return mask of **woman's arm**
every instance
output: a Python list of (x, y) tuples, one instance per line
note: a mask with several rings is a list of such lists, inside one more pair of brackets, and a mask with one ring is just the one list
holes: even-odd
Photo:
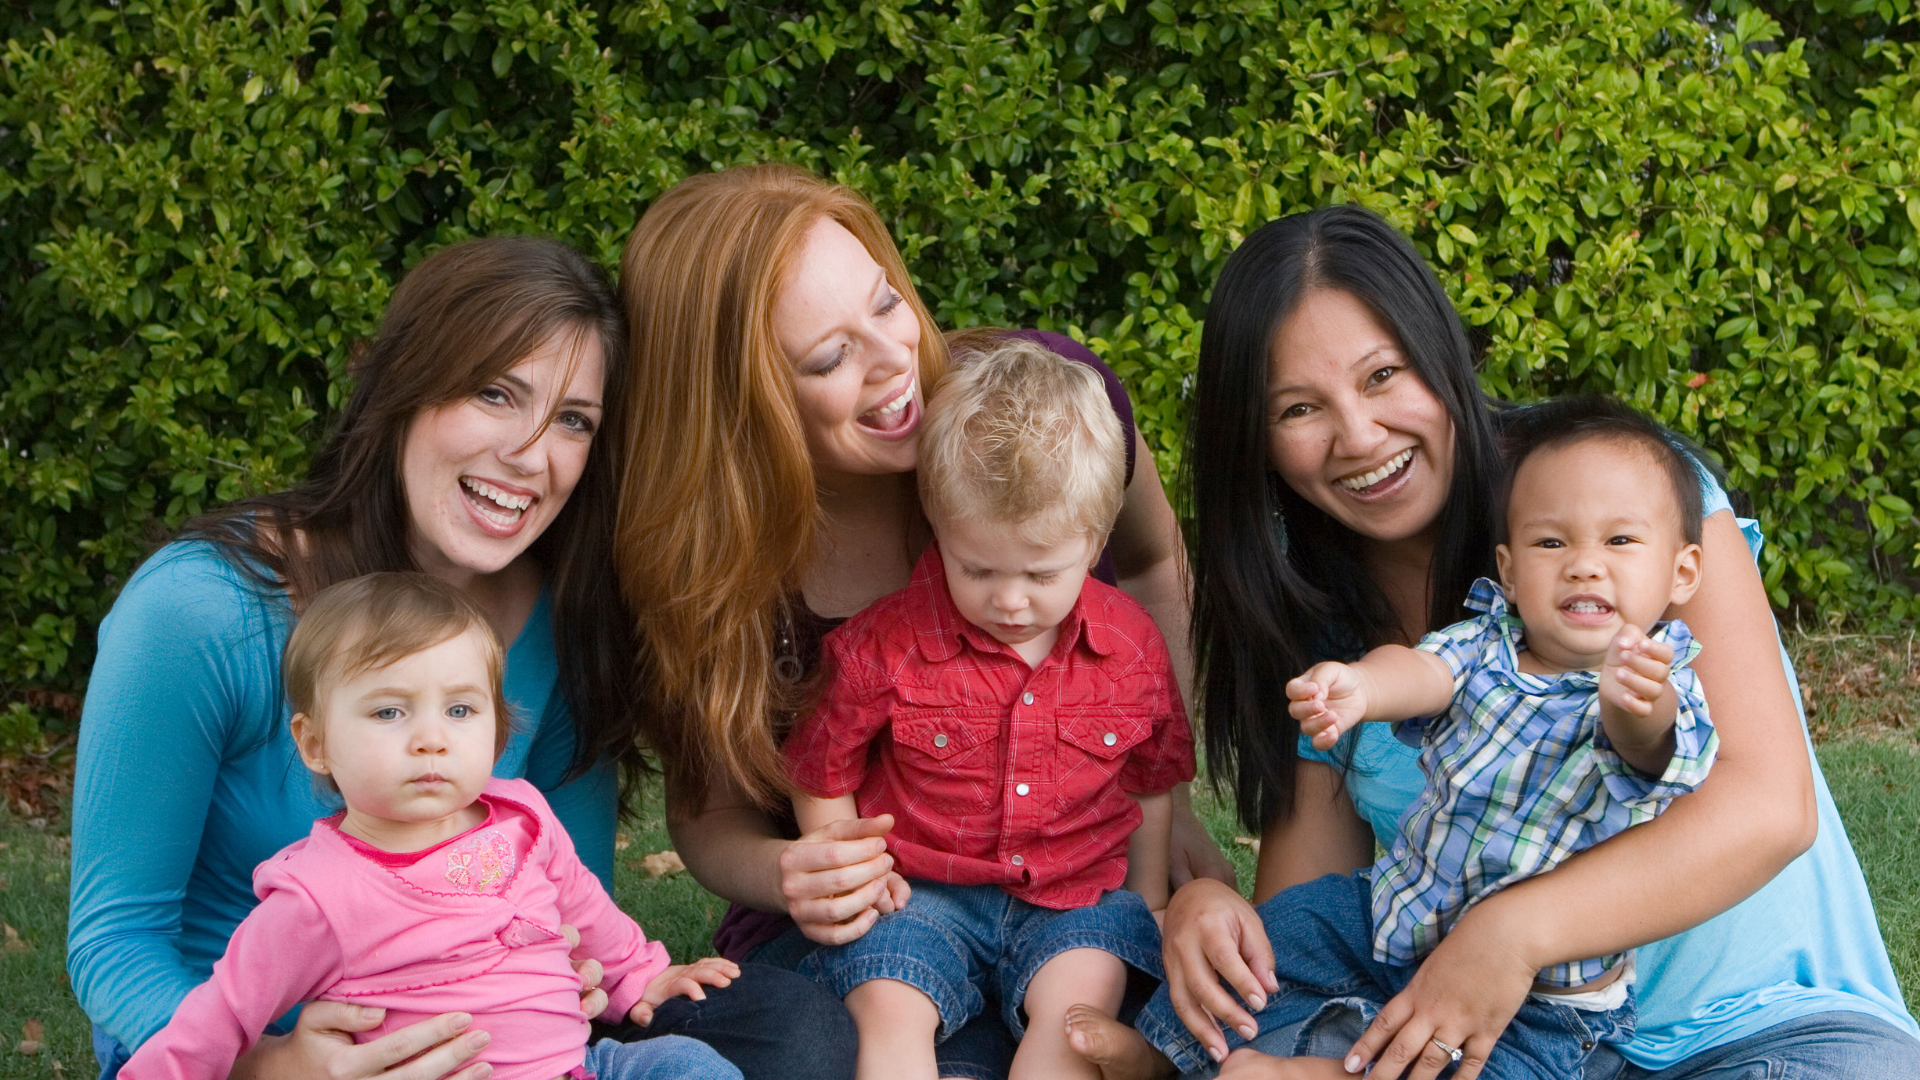
[(1144, 897), (1151, 911), (1160, 912), (1165, 908), (1169, 898), (1168, 883), (1168, 854), (1171, 831), (1171, 796), (1167, 791), (1154, 795), (1137, 795), (1131, 796), (1142, 811), (1142, 822), (1128, 840), (1128, 866), (1124, 887)]
[[(892, 816), (836, 821), (790, 842), (778, 834), (770, 817), (724, 780), (714, 781), (704, 808), (692, 817), (668, 814), (668, 831), (693, 877), (708, 889), (733, 902), (764, 911), (786, 912), (812, 941), (838, 944), (861, 936), (878, 914), (874, 907), (886, 889), (893, 860), (886, 852), (884, 836), (892, 829)], [(674, 781), (668, 778), (668, 805), (674, 805)]]
[[(1135, 434), (1135, 470), (1109, 542), (1120, 587), (1149, 612), (1166, 641), (1184, 703), (1193, 703), (1193, 664), (1189, 638), (1191, 597), (1184, 573), (1185, 552), (1179, 526), (1163, 488), (1150, 448), (1136, 429)], [(1172, 793), (1171, 883), (1177, 888), (1196, 877), (1208, 877), (1235, 885), (1235, 870), (1191, 809), (1190, 785), (1181, 784)]]
[[(1659, 817), (1580, 853), (1553, 870), (1503, 890), (1468, 911), (1354, 1049), (1366, 1059), (1386, 1051), (1388, 1063), (1412, 1059), (1434, 1030), (1481, 1034), (1489, 1046), (1524, 998), (1535, 971), (1554, 964), (1618, 952), (1683, 932), (1740, 903), (1811, 845), (1818, 828), (1810, 762), (1762, 581), (1731, 512), (1720, 511), (1704, 524), (1703, 586), (1689, 603), (1671, 613), (1684, 619), (1704, 648), (1692, 666), (1699, 675), (1720, 737), (1719, 757), (1698, 790), (1674, 800)], [(1422, 1066), (1407, 1075), (1424, 1080), (1434, 1073)]]
[(1287, 888), (1330, 874), (1349, 874), (1373, 861), (1376, 841), (1372, 829), (1356, 810), (1336, 769), (1317, 760), (1296, 761), (1293, 814), (1270, 823), (1262, 832), (1253, 899), (1258, 905)]

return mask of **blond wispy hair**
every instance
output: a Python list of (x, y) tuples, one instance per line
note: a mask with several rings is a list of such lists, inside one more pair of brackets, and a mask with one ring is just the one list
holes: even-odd
[(1101, 542), (1112, 527), (1125, 499), (1125, 436), (1099, 375), (1091, 368), (1025, 339), (1004, 337), (973, 352), (956, 365), (929, 401), (920, 439), (918, 482), (924, 510), (936, 529), (950, 521), (981, 520), (1006, 526), (1027, 543), (1049, 546), (1083, 534)]
[(791, 166), (761, 164), (691, 177), (659, 197), (636, 225), (622, 259), (622, 287), (629, 315), (633, 409), (614, 552), (623, 590), (640, 624), (640, 691), (648, 700), (647, 739), (670, 777), (674, 814), (697, 812), (714, 782), (724, 780), (763, 806), (775, 806), (787, 792), (775, 725), (799, 705), (803, 690), (774, 676), (776, 630), (814, 553), (819, 514), (814, 469), (793, 393), (794, 364), (779, 345), (773, 314), (779, 288), (797, 263), (810, 228), (823, 218), (835, 221), (857, 237), (920, 322), (919, 382), (936, 388), (947, 364), (946, 347), (877, 211), (858, 193)]

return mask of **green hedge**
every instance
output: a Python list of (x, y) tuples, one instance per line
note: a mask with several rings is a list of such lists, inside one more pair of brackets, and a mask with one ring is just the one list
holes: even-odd
[(1515, 399), (1585, 387), (1618, 392), (1721, 453), (1773, 538), (1763, 568), (1775, 602), (1836, 619), (1912, 622), (1920, 495), (1920, 281), (1920, 48), (1912, 0), (1824, 0), (1766, 10), (1722, 0), (1696, 11), (1657, 0), (1299, 0), (1067, 4), (829, 0), (806, 9), (726, 0), (653, 0), (621, 5), (517, 1), (16, 2), (0, 10), (0, 490), (0, 690), (83, 685), (95, 625), (142, 554), (188, 513), (295, 477), (341, 396), (344, 364), (404, 269), (432, 247), (473, 235), (537, 231), (569, 239), (610, 265), (641, 207), (690, 171), (781, 158), (833, 173), (876, 199), (946, 325), (988, 322), (1069, 329), (1093, 341), (1129, 382), (1164, 471), (1177, 467), (1182, 404), (1211, 278), (1245, 231), (1274, 216), (1336, 200), (1360, 200), (1406, 228), (1440, 272), (1484, 349), (1486, 388)]

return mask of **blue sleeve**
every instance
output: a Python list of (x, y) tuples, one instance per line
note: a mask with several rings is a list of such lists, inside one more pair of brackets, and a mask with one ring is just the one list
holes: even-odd
[(617, 772), (613, 763), (602, 761), (574, 780), (561, 783), (571, 763), (575, 744), (573, 722), (563, 688), (555, 687), (530, 747), (524, 775), (544, 796), (571, 838), (579, 858), (611, 893), (613, 886), (613, 848), (618, 795)]
[[(206, 819), (225, 758), (264, 738), (279, 710), (277, 659), (286, 624), (271, 610), (278, 599), (260, 595), (205, 545), (174, 544), (154, 556), (130, 581), (100, 629), (98, 654), (87, 689), (79, 743), (74, 805), (68, 965), (74, 990), (86, 1015), (125, 1046), (136, 1048), (167, 1023), (179, 1002), (203, 979), (177, 948), (189, 880), (195, 872)], [(263, 685), (273, 687), (272, 702), (264, 702)]]

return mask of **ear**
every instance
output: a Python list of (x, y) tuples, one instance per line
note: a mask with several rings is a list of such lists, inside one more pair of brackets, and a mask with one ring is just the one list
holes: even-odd
[(1688, 602), (1696, 593), (1701, 581), (1703, 553), (1699, 544), (1687, 544), (1676, 554), (1673, 575), (1673, 583), (1670, 604), (1682, 605)]
[(1511, 580), (1511, 572), (1512, 553), (1509, 545), (1504, 543), (1496, 546), (1495, 550), (1497, 573), (1502, 590), (1508, 600), (1512, 601), (1513, 587)]
[(330, 771), (325, 759), (323, 742), (321, 736), (321, 724), (306, 714), (296, 712), (291, 719), (291, 732), (304, 764), (313, 772), (326, 776)]

